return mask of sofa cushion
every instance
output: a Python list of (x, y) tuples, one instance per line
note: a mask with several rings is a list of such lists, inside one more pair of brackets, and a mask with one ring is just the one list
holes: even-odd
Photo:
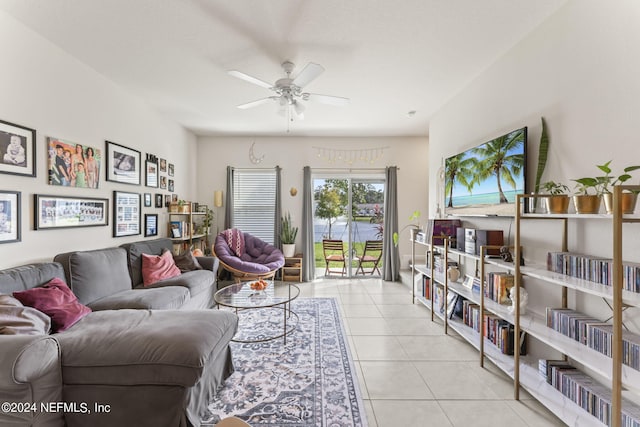
[(5, 294), (10, 294), (15, 291), (19, 291), (41, 286), (47, 283), (52, 279), (56, 277), (61, 279), (65, 279), (65, 273), (60, 263), (55, 262), (53, 263), (36, 263), (12, 268), (0, 271), (0, 293)]
[(171, 252), (166, 251), (161, 255), (154, 255), (142, 254), (142, 273), (144, 286), (147, 287), (159, 281), (171, 278), (180, 275), (181, 273), (180, 269), (176, 266)]
[(9, 295), (0, 295), (0, 335), (43, 335), (49, 333), (51, 326), (51, 319), (45, 314), (33, 308), (24, 306), (19, 300)]
[(159, 238), (161, 239), (148, 240), (120, 245), (120, 247), (126, 250), (128, 259), (128, 266), (133, 287), (136, 287), (143, 282), (142, 271), (142, 261), (141, 257), (143, 253), (151, 255), (161, 255), (164, 250), (172, 250), (172, 241), (167, 238)]
[(198, 261), (194, 255), (191, 251), (186, 251), (184, 254), (178, 255), (173, 254), (173, 258), (176, 265), (182, 273), (195, 270), (199, 270), (203, 268)]
[(198, 381), (209, 359), (218, 357), (226, 348), (237, 329), (237, 317), (229, 311), (213, 310), (119, 310), (93, 312), (79, 323), (57, 337), (62, 349), (63, 380), (65, 384), (140, 385), (148, 384), (192, 386)]
[(72, 252), (56, 255), (54, 259), (62, 264), (67, 275), (70, 288), (82, 303), (87, 305), (101, 298), (121, 291), (133, 289), (128, 269), (126, 251), (121, 248), (108, 248), (96, 250)]
[(215, 276), (213, 272), (206, 270), (193, 270), (195, 271), (186, 272), (174, 277), (156, 282), (148, 287), (141, 285), (135, 289), (137, 290), (154, 288), (162, 288), (179, 286), (187, 289), (189, 293), (192, 297), (202, 292), (207, 291), (213, 292), (212, 284), (215, 283)]
[(49, 283), (37, 288), (21, 291), (14, 292), (13, 296), (26, 306), (32, 307), (44, 313), (50, 317), (52, 322), (52, 332), (57, 332), (65, 330), (72, 326), (89, 313), (92, 312), (90, 308), (81, 304), (73, 293), (64, 282), (58, 278), (54, 278)]
[(190, 294), (188, 289), (184, 287), (174, 286), (154, 289), (150, 288), (134, 289), (120, 292), (104, 297), (89, 304), (90, 308), (95, 311), (107, 310), (130, 309), (177, 309), (183, 306), (190, 298)]

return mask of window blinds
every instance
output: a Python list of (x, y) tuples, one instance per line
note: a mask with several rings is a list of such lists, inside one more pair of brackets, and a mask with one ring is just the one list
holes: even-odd
[(233, 198), (234, 202), (233, 227), (249, 233), (271, 244), (274, 244), (274, 236), (276, 200), (276, 170), (241, 170), (235, 169), (234, 174)]

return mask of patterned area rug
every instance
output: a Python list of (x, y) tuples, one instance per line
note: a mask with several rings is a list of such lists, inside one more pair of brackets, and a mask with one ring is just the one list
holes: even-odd
[[(246, 421), (253, 427), (267, 425), (271, 427), (311, 427), (320, 426), (333, 427), (344, 426), (367, 427), (365, 412), (346, 337), (335, 299), (331, 298), (300, 298), (292, 302), (292, 309), (299, 317), (295, 330), (288, 335), (286, 346), (281, 338), (261, 343), (231, 343), (235, 372), (225, 383), (215, 400), (209, 406), (210, 415), (204, 420), (202, 425), (213, 425), (224, 417), (233, 415)], [(283, 311), (275, 309), (241, 311), (239, 331), (245, 332), (243, 339), (247, 339), (247, 334), (258, 338), (266, 333), (258, 325), (268, 325), (272, 335), (274, 327), (282, 329)]]

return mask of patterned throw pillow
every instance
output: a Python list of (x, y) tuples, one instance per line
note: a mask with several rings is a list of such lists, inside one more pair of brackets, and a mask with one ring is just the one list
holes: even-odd
[(77, 298), (69, 288), (64, 281), (58, 278), (54, 278), (45, 285), (27, 290), (14, 292), (13, 296), (26, 306), (32, 307), (44, 313), (50, 317), (52, 322), (52, 333), (61, 332), (71, 327), (85, 316), (91, 312), (90, 308), (80, 303)]
[(227, 244), (232, 251), (237, 257), (241, 257), (245, 252), (245, 246), (244, 235), (239, 229), (234, 228), (223, 231), (224, 236)]
[(177, 255), (173, 254), (173, 258), (176, 265), (182, 273), (195, 270), (201, 270), (202, 267), (192, 252), (187, 251), (181, 255)]
[(142, 269), (143, 285), (146, 287), (151, 285), (159, 281), (180, 275), (182, 271), (175, 265), (171, 251), (167, 251), (159, 256), (154, 255), (142, 254)]

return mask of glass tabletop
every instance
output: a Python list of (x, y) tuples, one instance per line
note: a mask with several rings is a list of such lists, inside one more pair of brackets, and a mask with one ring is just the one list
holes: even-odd
[(214, 295), (215, 302), (221, 305), (236, 308), (259, 308), (270, 307), (290, 302), (299, 296), (300, 290), (295, 284), (276, 281), (267, 280), (268, 286), (263, 290), (252, 290), (250, 284), (253, 282), (244, 282), (227, 286), (217, 291)]

